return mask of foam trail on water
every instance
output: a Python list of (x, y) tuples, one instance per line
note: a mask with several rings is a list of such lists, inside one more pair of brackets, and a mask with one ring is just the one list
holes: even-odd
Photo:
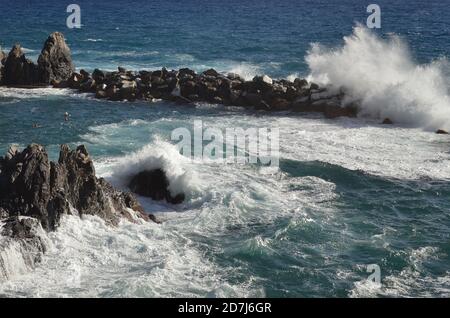
[(325, 48), (317, 44), (313, 44), (306, 57), (306, 61), (311, 71), (308, 79), (323, 85), (331, 85), (338, 88), (344, 88), (348, 93), (348, 102), (357, 100), (361, 102), (362, 115), (380, 118), (388, 117), (397, 122), (428, 129), (450, 129), (450, 97), (449, 62), (444, 58), (422, 65), (417, 64), (412, 57), (409, 48), (405, 42), (397, 36), (393, 35), (386, 39), (382, 39), (368, 29), (361, 26), (356, 26), (352, 35), (344, 38), (344, 46), (333, 49)]

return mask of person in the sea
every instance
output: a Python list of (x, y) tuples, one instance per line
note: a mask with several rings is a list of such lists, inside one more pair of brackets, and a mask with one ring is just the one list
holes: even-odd
[(64, 117), (65, 121), (69, 121), (70, 115), (68, 112), (65, 112)]

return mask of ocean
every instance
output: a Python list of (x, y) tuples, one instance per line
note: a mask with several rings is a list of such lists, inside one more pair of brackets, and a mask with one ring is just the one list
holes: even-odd
[[(49, 250), (35, 269), (27, 268), (14, 253), (2, 256), (15, 268), (10, 279), (0, 283), (0, 296), (42, 297), (449, 297), (450, 289), (450, 138), (433, 132), (439, 129), (450, 130), (450, 6), (444, 1), (376, 1), (381, 9), (382, 29), (370, 30), (365, 28), (367, 1), (250, 0), (116, 1), (75, 1), (81, 8), (81, 29), (66, 28), (67, 6), (74, 1), (0, 0), (0, 46), (7, 53), (16, 41), (24, 47), (27, 57), (36, 60), (48, 35), (56, 30), (64, 33), (77, 69), (148, 69), (189, 67), (200, 72), (212, 67), (221, 72), (235, 72), (248, 79), (260, 74), (289, 79), (300, 77), (325, 85), (345, 86), (363, 101), (359, 118), (326, 119), (316, 114), (264, 113), (204, 103), (189, 107), (166, 102), (116, 102), (101, 100), (66, 89), (36, 89), (0, 88), (0, 154), (13, 144), (22, 148), (33, 142), (44, 145), (56, 161), (60, 144), (86, 145), (94, 159), (97, 174), (124, 189), (123, 171), (134, 172), (158, 162), (171, 172), (173, 180), (186, 194), (186, 201), (179, 206), (140, 198), (147, 211), (156, 214), (163, 224), (136, 225), (124, 221), (116, 228), (107, 227), (99, 218), (66, 216), (57, 232), (48, 233)], [(173, 130), (182, 126), (192, 130), (194, 120), (201, 120), (204, 126), (224, 130), (229, 127), (255, 128), (278, 127), (280, 131), (280, 161), (277, 170), (255, 164), (220, 164), (191, 159), (178, 153), (170, 137)], [(379, 269), (380, 285), (368, 280), (374, 267)], [(396, 123), (391, 126), (379, 124), (387, 116)], [(70, 121), (64, 121), (64, 112), (70, 112)]]

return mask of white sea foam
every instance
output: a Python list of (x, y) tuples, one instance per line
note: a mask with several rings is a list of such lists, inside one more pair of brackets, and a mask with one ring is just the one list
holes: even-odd
[(407, 45), (400, 37), (393, 35), (386, 39), (382, 39), (369, 30), (361, 26), (356, 26), (352, 35), (344, 38), (344, 46), (336, 48), (327, 48), (314, 44), (306, 57), (306, 61), (311, 71), (309, 79), (324, 85), (332, 85), (337, 88), (343, 87), (348, 91), (349, 102), (355, 100), (361, 101), (362, 107), (362, 114), (377, 118), (383, 118), (388, 117), (397, 122), (430, 129), (450, 129), (450, 90), (449, 65), (447, 59), (443, 58), (434, 61), (428, 64), (420, 65), (415, 62)]
[(147, 170), (162, 169), (166, 173), (169, 183), (169, 190), (173, 196), (183, 193), (189, 198), (193, 196), (199, 189), (195, 177), (187, 167), (189, 159), (183, 156), (179, 153), (174, 145), (158, 140), (144, 147), (139, 151), (118, 159), (116, 163), (110, 168), (111, 173), (110, 178), (113, 183), (122, 188), (126, 188), (133, 176), (140, 172)]
[[(18, 277), (27, 273), (34, 269), (36, 264), (35, 260), (43, 256), (43, 255), (38, 246), (25, 240), (12, 239), (0, 235), (0, 282)], [(51, 247), (51, 242), (39, 223), (33, 230), (34, 235), (40, 240), (41, 247), (47, 249)], [(1, 221), (0, 224), (0, 234), (4, 225)], [(27, 217), (20, 217), (21, 220)]]
[(230, 73), (234, 73), (238, 74), (246, 80), (250, 80), (254, 78), (256, 75), (261, 74), (261, 68), (258, 66), (253, 64), (245, 63), (241, 63), (237, 64), (233, 64), (228, 68), (225, 70)]
[(82, 98), (87, 96), (87, 94), (80, 94), (74, 90), (68, 89), (58, 89), (49, 87), (28, 89), (30, 88), (18, 88), (0, 87), (0, 98), (5, 97), (5, 98), (22, 99), (34, 99), (41, 98), (49, 96), (69, 96), (69, 95), (78, 97)]

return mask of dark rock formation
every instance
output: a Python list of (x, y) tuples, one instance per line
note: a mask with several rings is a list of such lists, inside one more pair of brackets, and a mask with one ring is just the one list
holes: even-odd
[(71, 53), (69, 48), (66, 43), (63, 35), (58, 32), (53, 32), (48, 38), (45, 43), (38, 60), (39, 78), (39, 82), (49, 84), (55, 81), (67, 81), (74, 71), (74, 66), (72, 62)]
[(450, 133), (446, 131), (441, 129), (438, 129), (436, 132), (436, 134), (448, 134)]
[(156, 169), (151, 171), (143, 171), (134, 176), (130, 182), (129, 187), (133, 192), (143, 196), (149, 197), (155, 200), (165, 200), (170, 203), (174, 204), (178, 204), (184, 201), (186, 195), (182, 194), (179, 194), (173, 197), (168, 188), (169, 186), (169, 182), (164, 171), (161, 169)]
[(38, 71), (38, 67), (30, 60), (26, 58), (19, 44), (15, 44), (8, 55), (8, 56), (4, 62), (4, 74), (3, 85), (33, 85), (37, 83), (39, 76)]
[[(3, 226), (0, 232), (0, 281), (8, 279), (16, 273), (34, 268), (36, 263), (40, 262), (43, 255), (48, 250), (47, 238), (39, 220), (34, 218), (14, 216), (2, 221)], [(8, 259), (8, 255), (13, 255), (14, 259)]]
[(342, 107), (343, 92), (332, 93), (314, 84), (309, 85), (306, 80), (297, 78), (292, 82), (285, 80), (275, 80), (266, 75), (254, 77), (251, 81), (246, 81), (236, 74), (222, 75), (212, 68), (200, 74), (187, 68), (169, 71), (164, 68), (160, 70), (135, 72), (119, 67), (118, 71), (108, 72), (97, 69), (91, 75), (87, 72), (73, 73), (67, 83), (70, 88), (77, 89), (83, 92), (90, 92), (95, 93), (95, 97), (117, 101), (126, 100), (130, 101), (143, 100), (163, 99), (183, 104), (188, 104), (192, 102), (206, 102), (251, 108), (258, 110), (275, 111), (319, 112), (330, 118), (345, 116), (356, 117), (357, 106), (353, 105)]
[(131, 194), (117, 191), (103, 179), (96, 177), (93, 163), (85, 147), (80, 145), (76, 150), (72, 151), (66, 145), (62, 145), (58, 163), (49, 162), (45, 149), (41, 145), (32, 144), (21, 152), (14, 148), (10, 149), (5, 158), (0, 158), (0, 210), (9, 217), (16, 216), (26, 216), (38, 219), (45, 230), (52, 231), (58, 226), (60, 218), (63, 214), (79, 213), (81, 215), (96, 215), (102, 218), (109, 224), (117, 225), (122, 216), (132, 221), (138, 218), (148, 220), (148, 216), (144, 213), (143, 209)]
[(334, 118), (342, 116), (356, 117), (357, 109), (355, 105), (343, 106), (343, 92), (333, 93), (314, 83), (309, 83), (304, 79), (297, 78), (292, 82), (283, 79), (275, 80), (266, 75), (256, 76), (248, 82), (238, 75), (233, 73), (226, 75), (220, 73), (213, 69), (207, 70), (199, 74), (192, 70), (185, 68), (178, 70), (170, 70), (165, 69), (150, 71), (131, 71), (119, 66), (116, 72), (108, 72), (96, 69), (90, 74), (83, 69), (78, 73), (74, 72), (70, 50), (66, 43), (63, 34), (56, 32), (49, 36), (39, 57), (37, 65), (26, 59), (18, 45), (14, 47), (6, 60), (3, 72), (0, 67), (0, 84), (13, 85), (24, 85), (51, 84), (56, 88), (70, 88), (89, 93), (94, 93), (96, 98), (117, 101), (126, 101), (163, 99), (181, 104), (189, 104), (193, 102), (205, 102), (256, 109), (266, 111), (320, 112), (328, 118)]
[(387, 125), (392, 125), (393, 123), (393, 121), (391, 119), (387, 118), (385, 118), (382, 123), (382, 124)]

